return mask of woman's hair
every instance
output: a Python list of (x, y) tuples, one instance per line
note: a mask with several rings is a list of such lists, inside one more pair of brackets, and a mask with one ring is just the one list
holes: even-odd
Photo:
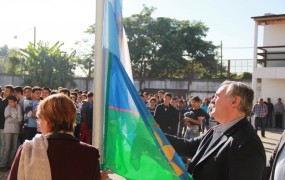
[(47, 121), (49, 129), (49, 132), (55, 132), (55, 133), (60, 131), (67, 132), (73, 132), (75, 123), (76, 115), (76, 109), (73, 103), (70, 98), (65, 95), (61, 94), (56, 94), (48, 97), (41, 101), (37, 109), (37, 116), (39, 120), (43, 119)]

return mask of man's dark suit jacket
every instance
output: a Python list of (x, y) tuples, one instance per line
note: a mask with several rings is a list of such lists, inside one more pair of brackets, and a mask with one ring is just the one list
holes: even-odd
[[(51, 172), (53, 180), (88, 180), (99, 180), (101, 179), (99, 163), (99, 153), (96, 148), (84, 143), (80, 142), (71, 135), (65, 134), (53, 134), (47, 137), (48, 143), (48, 148), (47, 152), (50, 164)], [(8, 179), (16, 180), (17, 178), (18, 167), (22, 149), (22, 146), (20, 146), (11, 169)]]
[[(268, 177), (270, 180), (274, 180), (274, 174), (277, 161), (277, 160), (283, 149), (285, 145), (285, 131), (284, 131), (281, 137), (281, 138), (278, 143), (269, 161), (269, 165), (267, 175), (268, 173)], [(269, 177), (270, 175), (270, 179)]]
[(186, 155), (194, 158), (192, 158), (187, 171), (193, 176), (195, 180), (261, 180), (266, 166), (266, 157), (263, 145), (260, 139), (247, 119), (242, 119), (224, 133), (211, 147), (207, 152), (205, 152), (212, 138), (213, 133), (213, 129), (210, 129), (205, 135), (189, 140), (183, 139), (168, 135), (166, 135), (176, 151), (181, 155)]

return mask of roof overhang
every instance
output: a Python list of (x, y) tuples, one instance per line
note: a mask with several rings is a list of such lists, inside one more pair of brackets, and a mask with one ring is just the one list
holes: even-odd
[(276, 15), (272, 14), (269, 15), (261, 16), (252, 17), (252, 19), (258, 23), (258, 25), (272, 25), (281, 24), (285, 24), (285, 14)]

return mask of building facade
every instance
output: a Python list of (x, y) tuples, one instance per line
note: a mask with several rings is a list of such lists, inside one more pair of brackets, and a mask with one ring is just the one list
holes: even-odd
[[(261, 97), (265, 100), (269, 97), (274, 105), (280, 97), (285, 103), (285, 14), (278, 15), (270, 14), (266, 14), (263, 16), (252, 17), (255, 23), (254, 42), (253, 64), (252, 85), (253, 88), (256, 93), (255, 102), (257, 98)], [(283, 114), (283, 129), (285, 123)]]

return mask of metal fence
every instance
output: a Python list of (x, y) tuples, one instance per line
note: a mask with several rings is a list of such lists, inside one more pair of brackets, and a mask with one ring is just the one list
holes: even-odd
[(230, 64), (230, 73), (243, 74), (241, 73), (247, 72), (252, 73), (253, 71), (253, 59), (231, 59), (227, 60), (224, 60), (222, 61), (223, 65), (226, 69), (227, 71), (229, 67), (228, 64)]

